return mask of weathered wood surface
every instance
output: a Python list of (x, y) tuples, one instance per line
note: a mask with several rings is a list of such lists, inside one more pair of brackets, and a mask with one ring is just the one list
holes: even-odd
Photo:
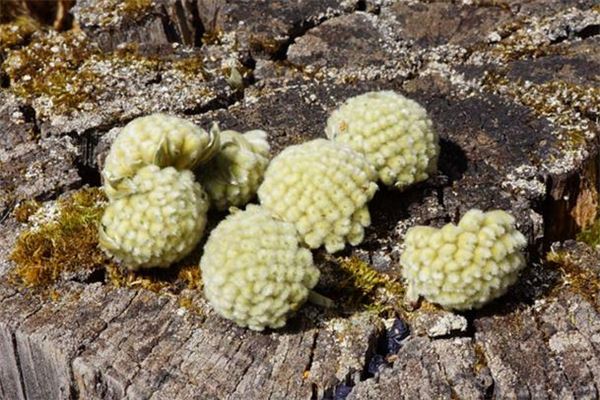
[[(73, 11), (80, 33), (37, 33), (18, 44), (0, 48), (0, 198), (0, 274), (5, 276), (12, 266), (7, 257), (21, 227), (10, 213), (16, 203), (27, 198), (49, 199), (83, 184), (98, 184), (97, 167), (118, 128), (138, 115), (162, 110), (186, 116), (207, 127), (214, 119), (229, 129), (262, 128), (268, 131), (276, 153), (287, 145), (322, 136), (327, 113), (347, 97), (367, 90), (391, 88), (415, 98), (427, 107), (442, 138), (440, 176), (402, 193), (381, 190), (369, 206), (374, 220), (363, 244), (342, 254), (359, 256), (381, 271), (398, 276), (401, 239), (407, 228), (417, 223), (439, 225), (455, 220), (470, 207), (510, 209), (530, 243), (531, 265), (515, 288), (505, 297), (479, 311), (460, 316), (424, 308), (410, 313), (411, 335), (389, 354), (384, 321), (368, 312), (322, 311), (308, 305), (281, 331), (254, 334), (217, 317), (198, 292), (186, 291), (197, 311), (181, 308), (176, 296), (108, 285), (104, 278), (62, 281), (55, 289), (61, 295), (54, 300), (12, 287), (5, 279), (0, 284), (0, 399), (190, 399), (221, 398), (239, 399), (558, 398), (597, 398), (600, 394), (600, 322), (597, 284), (580, 286), (578, 273), (591, 282), (600, 278), (599, 253), (570, 241), (558, 250), (576, 267), (568, 269), (538, 262), (552, 242), (569, 238), (596, 218), (598, 195), (598, 125), (600, 97), (600, 8), (594, 0), (474, 1), (260, 1), (162, 0), (124, 12), (116, 0), (79, 0)], [(54, 68), (60, 68), (72, 87), (65, 92), (46, 87)], [(244, 75), (244, 88), (229, 83), (232, 67)], [(34, 67), (24, 70), (17, 57), (33, 57)], [(323, 292), (336, 273), (324, 267)], [(376, 360), (383, 357), (391, 361), (378, 368)]]

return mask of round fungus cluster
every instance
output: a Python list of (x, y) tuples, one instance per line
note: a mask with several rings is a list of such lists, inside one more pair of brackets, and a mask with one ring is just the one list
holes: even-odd
[[(103, 216), (99, 231), (100, 245), (105, 251), (130, 269), (166, 267), (188, 255), (202, 238), (211, 199), (216, 208), (222, 209), (232, 205), (240, 206), (245, 204), (255, 193), (268, 162), (269, 147), (264, 131), (253, 131), (243, 135), (233, 131), (220, 131), (215, 123), (209, 133), (187, 120), (163, 114), (155, 114), (133, 120), (123, 128), (111, 147), (103, 171), (104, 187), (110, 202)], [(203, 182), (196, 184), (192, 170), (197, 167), (211, 172), (200, 173)], [(201, 184), (207, 186), (210, 196), (206, 194)]]
[(224, 317), (232, 320), (241, 326), (256, 330), (262, 330), (266, 327), (278, 328), (284, 325), (288, 316), (299, 308), (307, 299), (310, 291), (317, 283), (320, 271), (313, 265), (312, 254), (308, 249), (299, 246), (297, 232), (292, 224), (274, 219), (267, 211), (260, 207), (249, 205), (245, 211), (239, 211), (229, 216), (212, 231), (204, 249), (204, 254), (200, 262), (204, 284), (205, 295), (217, 312)]
[(269, 153), (270, 147), (266, 139), (266, 132), (259, 130), (250, 131), (243, 134), (230, 130), (219, 132), (221, 148), (216, 155), (200, 172), (200, 182), (206, 190), (214, 207), (220, 210), (225, 210), (229, 207), (234, 206), (239, 207), (249, 202), (255, 195), (257, 189), (261, 182), (266, 168), (269, 162)]
[[(436, 171), (439, 149), (438, 137), (424, 108), (414, 101), (392, 91), (368, 92), (349, 99), (332, 113), (327, 122), (326, 134), (329, 139), (317, 139), (286, 148), (269, 163), (269, 147), (265, 132), (258, 130), (241, 133), (229, 130), (220, 131), (216, 125), (208, 132), (185, 120), (162, 114), (156, 114), (134, 120), (124, 128), (112, 146), (103, 171), (104, 185), (110, 201), (102, 218), (99, 233), (101, 247), (129, 268), (166, 267), (188, 255), (201, 239), (205, 228), (209, 205), (220, 210), (230, 209), (233, 213), (217, 225), (208, 238), (200, 264), (206, 297), (220, 315), (253, 330), (282, 327), (288, 317), (308, 299), (324, 304), (330, 301), (312, 292), (319, 278), (310, 250), (324, 246), (327, 252), (332, 253), (362, 242), (370, 219), (368, 204), (377, 190), (377, 180), (401, 189), (426, 179)], [(526, 243), (524, 236), (516, 230), (514, 219), (504, 211), (483, 212), (471, 209), (457, 225), (449, 224), (440, 229), (419, 226), (409, 229), (401, 262), (410, 298), (422, 296), (449, 309), (463, 310), (480, 307), (487, 302), (502, 295), (516, 280), (525, 263), (522, 251)], [(249, 205), (244, 212), (236, 209), (248, 203), (257, 193), (261, 206)]]
[(209, 203), (205, 193), (190, 171), (178, 171), (172, 167), (162, 168), (152, 165), (141, 168), (129, 181), (128, 193), (112, 200), (107, 207), (102, 217), (99, 232), (100, 246), (130, 269), (154, 267), (168, 267), (188, 254), (198, 243), (202, 236), (206, 223), (206, 215)]
[(364, 239), (364, 228), (370, 224), (370, 216), (367, 204), (377, 190), (375, 171), (363, 156), (355, 152), (348, 146), (323, 139), (316, 139), (305, 143), (288, 147), (272, 160), (265, 174), (264, 181), (257, 191), (261, 204), (275, 216), (285, 221), (293, 223), (304, 242), (311, 248), (317, 248), (324, 244), (327, 251), (331, 253), (344, 249), (346, 241), (355, 246)]
[(375, 168), (381, 181), (386, 185), (403, 189), (412, 184), (425, 180), (436, 171), (439, 149), (438, 138), (425, 109), (416, 102), (392, 91), (369, 92), (349, 99), (332, 113), (327, 122), (326, 133), (331, 140), (348, 144), (352, 149), (365, 155), (367, 159)]
[(106, 194), (110, 197), (116, 195), (126, 179), (134, 176), (139, 169), (147, 165), (156, 165), (162, 168), (170, 165), (178, 170), (190, 170), (213, 157), (219, 149), (219, 137), (216, 133), (214, 128), (207, 132), (191, 122), (181, 118), (158, 113), (135, 119), (126, 125), (121, 131), (112, 145), (106, 159), (103, 173)]
[(525, 237), (516, 229), (514, 217), (501, 210), (490, 211), (485, 213), (479, 210), (469, 210), (456, 225), (448, 224), (440, 229), (424, 226), (411, 227), (406, 234), (406, 247), (401, 259), (402, 273), (408, 284), (408, 296), (414, 300), (421, 296), (448, 309), (463, 310), (478, 308), (505, 293), (510, 285), (516, 282), (520, 271), (526, 265), (522, 251), (526, 243)]

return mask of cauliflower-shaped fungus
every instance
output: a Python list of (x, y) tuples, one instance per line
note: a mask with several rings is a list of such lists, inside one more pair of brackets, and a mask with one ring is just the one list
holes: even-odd
[(256, 330), (262, 330), (266, 327), (278, 328), (284, 325), (288, 316), (299, 308), (307, 299), (310, 291), (317, 283), (320, 273), (313, 263), (311, 251), (298, 245), (299, 239), (293, 224), (276, 220), (264, 208), (250, 204), (245, 211), (238, 211), (230, 215), (212, 231), (206, 244), (200, 264), (205, 294), (210, 303), (219, 314), (241, 326)]
[(123, 181), (134, 176), (137, 170), (147, 165), (156, 165), (160, 167), (171, 166), (179, 170), (190, 169), (207, 161), (214, 156), (219, 149), (219, 138), (216, 125), (209, 133), (191, 122), (181, 118), (158, 113), (134, 119), (123, 128), (112, 145), (106, 160), (103, 172), (105, 190), (109, 198), (114, 197), (121, 190)]
[(173, 166), (162, 169), (154, 165), (149, 165), (137, 171), (133, 178), (129, 179), (128, 194), (112, 200), (107, 207), (102, 217), (99, 229), (99, 242), (103, 249), (130, 269), (157, 267), (164, 268), (181, 259), (191, 252), (201, 239), (206, 223), (206, 216), (209, 204), (207, 196), (190, 171), (177, 171)]
[(348, 99), (328, 117), (326, 131), (327, 137), (338, 142), (346, 143), (356, 151), (362, 153), (375, 168), (381, 181), (388, 186), (395, 185), (399, 190), (412, 184), (425, 180), (436, 171), (439, 151), (438, 134), (433, 130), (432, 122), (427, 115), (426, 110), (415, 101), (392, 91), (374, 91)]
[(485, 213), (475, 209), (467, 212), (457, 225), (448, 224), (440, 229), (424, 226), (413, 227), (408, 230), (405, 241), (406, 247), (401, 257), (402, 273), (408, 284), (408, 297), (414, 300), (420, 295), (448, 309), (463, 310), (479, 308), (488, 302), (504, 294), (510, 285), (516, 282), (520, 271), (525, 267), (525, 261), (522, 251), (526, 244), (526, 238), (516, 229), (514, 217), (502, 210), (489, 211)]
[(317, 248), (324, 244), (327, 251), (331, 253), (344, 249), (346, 240), (354, 246), (364, 239), (364, 228), (370, 224), (370, 216), (367, 204), (377, 190), (376, 179), (376, 172), (363, 156), (344, 144), (336, 143), (323, 139), (316, 139), (305, 143), (288, 147), (273, 159), (266, 171), (263, 183), (257, 191), (261, 204), (278, 218), (294, 224), (304, 242), (311, 248)]
[(200, 182), (207, 192), (213, 206), (220, 210), (224, 210), (232, 206), (239, 207), (244, 205), (251, 200), (262, 180), (269, 161), (269, 146), (266, 132), (259, 130), (250, 131), (243, 134), (230, 130), (220, 132), (221, 149), (216, 155), (200, 172)]

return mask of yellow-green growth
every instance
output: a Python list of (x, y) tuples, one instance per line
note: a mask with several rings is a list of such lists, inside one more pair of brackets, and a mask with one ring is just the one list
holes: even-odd
[(591, 226), (581, 232), (577, 236), (577, 240), (585, 243), (593, 247), (599, 246), (600, 242), (600, 219), (597, 219)]
[(567, 287), (574, 292), (586, 299), (592, 304), (597, 304), (597, 297), (600, 292), (600, 280), (597, 274), (591, 269), (586, 267), (584, 263), (571, 255), (568, 251), (551, 251), (546, 256), (546, 260), (550, 266), (559, 270), (561, 276), (558, 284), (550, 291), (549, 295), (552, 296), (558, 295), (559, 291)]
[(124, 21), (129, 24), (139, 21), (152, 14), (152, 8), (159, 2), (154, 0), (95, 0), (86, 6), (86, 10), (80, 23), (87, 25), (97, 25), (103, 27), (120, 24)]
[(39, 24), (32, 18), (28, 16), (19, 16), (12, 22), (4, 24), (0, 24), (0, 54), (4, 51), (11, 48), (25, 43), (32, 34), (40, 28)]
[(347, 309), (361, 309), (370, 310), (382, 316), (390, 316), (395, 313), (402, 312), (401, 307), (405, 291), (404, 285), (396, 279), (375, 269), (367, 263), (355, 257), (335, 259), (335, 273), (337, 278), (334, 282), (331, 295), (338, 293), (342, 294), (341, 298), (335, 300)]
[(475, 374), (479, 374), (483, 369), (488, 367), (486, 358), (485, 354), (485, 350), (480, 342), (475, 342), (474, 348), (475, 362), (472, 367)]
[(60, 34), (52, 33), (36, 39), (28, 46), (10, 53), (4, 64), (5, 69), (11, 80), (11, 90), (20, 97), (28, 100), (32, 100), (41, 96), (45, 96), (52, 100), (54, 106), (66, 111), (72, 108), (76, 108), (83, 102), (93, 97), (94, 90), (91, 86), (97, 79), (97, 74), (91, 70), (83, 71), (78, 71), (79, 65), (94, 54), (99, 54), (99, 50), (87, 45), (87, 37), (82, 33), (73, 31)]
[(28, 222), (29, 218), (33, 215), (40, 209), (41, 203), (35, 200), (28, 200), (24, 201), (17, 205), (13, 211), (13, 215), (18, 222), (24, 223)]
[[(115, 88), (106, 83), (115, 79), (111, 71), (126, 68), (131, 71), (131, 75), (139, 76), (151, 73), (160, 73), (166, 79), (204, 81), (210, 76), (204, 68), (202, 59), (197, 56), (175, 59), (146, 56), (140, 54), (138, 45), (129, 45), (111, 52), (102, 52), (83, 32), (72, 30), (61, 33), (52, 31), (36, 36), (27, 46), (9, 52), (3, 65), (4, 70), (11, 80), (10, 90), (21, 98), (30, 101), (36, 101), (52, 109), (53, 113), (66, 114), (79, 110), (89, 111), (105, 100), (108, 91), (116, 90), (127, 95), (129, 91), (123, 88)], [(206, 96), (210, 95), (211, 91), (207, 89)], [(104, 68), (97, 68), (100, 63)]]
[(12, 276), (16, 282), (27, 287), (47, 286), (58, 280), (62, 273), (71, 271), (84, 270), (91, 270), (102, 266), (107, 262), (107, 258), (98, 247), (97, 225), (103, 212), (105, 204), (105, 197), (102, 191), (96, 188), (89, 188), (75, 192), (57, 201), (57, 214), (56, 218), (27, 229), (20, 234), (16, 242), (10, 257), (15, 264)]
[(168, 293), (178, 295), (182, 289), (201, 290), (203, 285), (198, 264), (197, 256), (194, 261), (184, 262), (170, 269), (147, 271), (131, 271), (121, 268), (114, 264), (107, 265), (106, 269), (107, 283), (119, 288), (139, 289), (143, 289), (158, 293)]
[(153, 4), (153, 0), (122, 0), (119, 6), (120, 11), (127, 14), (131, 16), (139, 16), (144, 14)]

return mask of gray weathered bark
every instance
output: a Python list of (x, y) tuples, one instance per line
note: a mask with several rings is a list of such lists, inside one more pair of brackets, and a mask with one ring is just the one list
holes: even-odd
[[(395, 278), (399, 275), (400, 243), (407, 228), (415, 224), (441, 225), (458, 219), (468, 208), (503, 208), (514, 214), (529, 243), (530, 267), (508, 295), (478, 311), (457, 315), (426, 307), (405, 313), (412, 332), (392, 354), (386, 344), (386, 321), (369, 311), (321, 310), (308, 305), (280, 331), (258, 333), (245, 330), (217, 317), (197, 290), (158, 294), (142, 289), (113, 287), (102, 274), (88, 279), (64, 279), (53, 288), (59, 295), (51, 298), (13, 286), (6, 278), (0, 284), (0, 399), (203, 399), (207, 398), (254, 399), (349, 398), (353, 399), (444, 398), (598, 398), (600, 383), (598, 252), (571, 240), (554, 249), (570, 267), (539, 262), (552, 243), (568, 239), (595, 219), (598, 200), (598, 125), (600, 97), (600, 10), (593, 0), (477, 1), (449, 2), (411, 1), (232, 1), (176, 0), (156, 1), (125, 10), (116, 0), (79, 0), (73, 11), (81, 33), (38, 33), (9, 49), (0, 44), (0, 111), (0, 276), (7, 277), (12, 265), (7, 257), (21, 228), (10, 213), (17, 202), (31, 198), (47, 200), (85, 184), (98, 184), (98, 168), (117, 130), (134, 117), (158, 111), (184, 115), (207, 128), (213, 120), (228, 129), (265, 129), (276, 153), (287, 145), (322, 136), (328, 113), (347, 97), (369, 90), (394, 89), (420, 101), (428, 110), (442, 139), (439, 176), (402, 193), (381, 189), (370, 205), (373, 223), (363, 244), (341, 255), (356, 256)], [(47, 85), (57, 67), (71, 85), (65, 94)], [(322, 291), (340, 277), (323, 263)], [(244, 76), (244, 88), (229, 85), (232, 67)], [(194, 309), (180, 306), (182, 296), (191, 299)], [(25, 71), (20, 56), (36, 68)], [(582, 275), (590, 285), (580, 285)]]

